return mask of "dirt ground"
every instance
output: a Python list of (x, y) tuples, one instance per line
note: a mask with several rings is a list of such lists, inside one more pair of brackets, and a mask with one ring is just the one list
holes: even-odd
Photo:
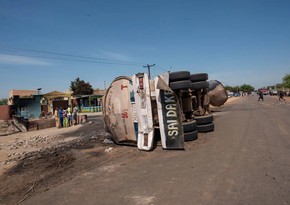
[[(22, 202), (32, 195), (45, 191), (74, 177), (73, 176), (93, 167), (98, 166), (116, 156), (106, 154), (117, 146), (110, 141), (110, 135), (105, 132), (101, 116), (94, 114), (88, 117), (89, 121), (85, 124), (81, 124), (71, 127), (58, 129), (56, 128), (51, 128), (23, 133), (18, 133), (0, 137), (0, 191), (0, 204), (18, 204)], [(117, 155), (124, 153), (113, 152)]]
[(105, 131), (103, 120), (101, 114), (89, 113), (87, 123), (61, 129), (53, 128), (46, 129), (14, 134), (0, 137), (0, 204), (20, 204), (32, 196), (37, 195), (63, 183), (87, 172), (92, 169), (102, 166), (113, 161), (120, 162), (125, 164), (127, 160), (138, 160), (148, 157), (149, 155), (137, 149), (137, 147), (116, 145), (111, 139), (111, 135)]
[[(150, 157), (153, 152), (149, 153), (140, 151), (135, 147), (117, 145), (108, 140), (112, 137), (105, 131), (101, 115), (97, 114), (92, 114), (88, 116), (88, 122), (84, 124), (80, 124), (72, 127), (59, 129), (55, 128), (51, 128), (23, 133), (19, 133), (7, 136), (0, 137), (0, 204), (20, 204), (30, 197), (46, 191), (65, 182), (74, 178), (74, 176), (83, 174), (89, 170), (103, 165), (111, 161), (122, 158), (122, 163), (126, 164), (126, 160), (135, 160)], [(230, 104), (242, 98), (237, 97), (229, 99), (226, 104)], [(154, 150), (154, 154), (163, 150), (161, 148)], [(200, 141), (197, 143), (204, 143), (206, 142)]]

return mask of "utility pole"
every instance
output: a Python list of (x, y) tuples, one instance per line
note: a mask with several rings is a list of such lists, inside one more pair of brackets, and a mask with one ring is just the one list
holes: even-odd
[(144, 68), (147, 67), (148, 69), (148, 73), (149, 79), (151, 79), (150, 68), (151, 67), (156, 65), (154, 64), (150, 65), (148, 64), (143, 66)]

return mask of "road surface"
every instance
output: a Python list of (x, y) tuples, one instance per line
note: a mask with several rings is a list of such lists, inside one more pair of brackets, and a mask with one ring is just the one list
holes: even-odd
[(265, 96), (264, 101), (257, 102), (258, 96), (249, 96), (238, 99), (214, 113), (215, 132), (199, 135), (199, 139), (192, 142), (186, 142), (186, 151), (174, 151), (162, 150), (160, 146), (151, 152), (140, 152), (141, 157), (129, 158), (125, 155), (120, 158), (107, 163), (103, 166), (99, 166), (43, 193), (28, 199), (22, 204), (33, 205), (59, 204), (76, 205), (83, 204), (102, 205), (111, 204), (170, 205), (177, 204), (226, 205), (231, 204), (240, 205), (277, 205), (290, 204), (290, 102), (279, 102), (277, 98)]

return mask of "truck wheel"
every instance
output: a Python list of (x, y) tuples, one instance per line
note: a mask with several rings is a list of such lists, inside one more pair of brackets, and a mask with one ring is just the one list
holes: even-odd
[(199, 82), (195, 82), (191, 83), (191, 89), (193, 90), (197, 90), (209, 88), (209, 84), (208, 81), (201, 81)]
[(208, 124), (202, 125), (197, 125), (197, 131), (200, 133), (209, 132), (214, 131), (214, 124), (212, 123)]
[(183, 130), (185, 133), (195, 131), (197, 128), (197, 124), (196, 120), (191, 120), (193, 121), (185, 122), (183, 124)]
[(171, 82), (170, 84), (170, 88), (173, 90), (185, 90), (191, 88), (191, 81), (187, 80), (183, 80), (185, 81), (181, 81)]
[(179, 71), (175, 72), (170, 72), (169, 75), (169, 81), (172, 82), (178, 81), (189, 80), (190, 78), (190, 72), (188, 71)]
[(192, 141), (198, 139), (198, 132), (196, 129), (196, 131), (185, 133), (184, 134), (184, 140), (187, 141)]
[(206, 73), (198, 73), (196, 74), (192, 74), (190, 77), (191, 82), (195, 82), (204, 81), (208, 80), (208, 74)]
[(207, 114), (209, 115), (199, 116), (195, 116), (195, 119), (197, 123), (197, 125), (203, 125), (208, 124), (213, 122), (213, 115), (211, 114)]

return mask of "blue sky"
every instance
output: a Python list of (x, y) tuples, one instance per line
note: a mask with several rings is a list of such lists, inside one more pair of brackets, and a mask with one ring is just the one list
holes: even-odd
[(11, 0), (0, 0), (0, 98), (6, 98), (10, 89), (33, 89), (42, 88), (42, 93), (58, 90), (65, 91), (69, 89), (70, 83), (78, 77), (83, 80), (90, 83), (93, 87), (102, 89), (108, 86), (114, 78), (123, 75), (130, 76), (139, 72), (146, 72), (145, 64), (156, 64), (151, 70), (151, 75), (155, 76), (169, 70), (173, 71), (188, 70), (192, 73), (207, 72), (210, 79), (220, 80), (224, 85), (234, 86), (244, 84), (250, 84), (257, 88), (282, 82), (284, 75), (290, 72), (290, 0), (179, 0), (121, 0), (27, 0), (23, 1)]

